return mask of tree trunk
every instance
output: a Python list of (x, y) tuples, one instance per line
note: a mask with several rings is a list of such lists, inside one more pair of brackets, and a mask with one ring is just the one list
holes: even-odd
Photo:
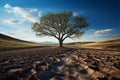
[(59, 40), (59, 47), (63, 47), (63, 41), (61, 40)]

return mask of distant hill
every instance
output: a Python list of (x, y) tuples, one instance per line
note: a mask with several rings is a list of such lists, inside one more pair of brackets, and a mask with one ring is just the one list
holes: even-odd
[(58, 43), (54, 42), (44, 41), (46, 42), (41, 42), (41, 44), (56, 44)]
[(94, 43), (86, 44), (82, 46), (86, 47), (96, 47), (109, 48), (120, 48), (120, 38), (116, 39), (114, 39), (102, 41)]
[(84, 44), (95, 43), (93, 42), (74, 42), (70, 43), (64, 43), (70, 45), (68, 44), (73, 45), (78, 44), (76, 45), (80, 44)]
[(97, 43), (116, 43), (120, 42), (120, 37), (119, 39), (115, 39), (107, 40), (99, 42)]
[(14, 38), (0, 33), (0, 50), (7, 49), (20, 48), (25, 47), (38, 46), (40, 45), (38, 44), (37, 44), (30, 42), (25, 41)]
[(4, 40), (8, 40), (17, 41), (23, 42), (32, 43), (27, 41), (26, 41), (14, 38), (7, 35), (1, 34), (0, 32), (0, 39)]
[(19, 40), (6, 35), (0, 33), (0, 39), (9, 40)]

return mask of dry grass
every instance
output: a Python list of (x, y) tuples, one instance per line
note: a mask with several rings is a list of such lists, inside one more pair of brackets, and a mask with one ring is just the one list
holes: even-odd
[(6, 40), (0, 39), (0, 50), (14, 49), (18, 48), (16, 49), (20, 48), (29, 47), (42, 46), (46, 46), (48, 45), (36, 44), (28, 42), (17, 41), (13, 40)]
[(25, 41), (14, 38), (3, 34), (0, 34), (0, 50), (7, 49), (21, 48), (26, 47), (38, 46), (42, 46), (41, 45), (30, 42)]
[(87, 44), (79, 45), (78, 44), (74, 46), (89, 48), (120, 48), (120, 39), (111, 39), (113, 40), (99, 41), (101, 42), (91, 43)]

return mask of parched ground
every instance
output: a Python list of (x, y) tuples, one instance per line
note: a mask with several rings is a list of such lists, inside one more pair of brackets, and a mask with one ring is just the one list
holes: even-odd
[(19, 50), (5, 51), (1, 51), (0, 54), (0, 80), (120, 80), (120, 52), (116, 50), (112, 51), (113, 50), (108, 50), (90, 49), (72, 48), (61, 48), (49, 47), (45, 47), (43, 48), (24, 49)]

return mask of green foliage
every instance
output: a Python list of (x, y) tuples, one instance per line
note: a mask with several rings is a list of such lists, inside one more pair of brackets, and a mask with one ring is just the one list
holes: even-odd
[(50, 13), (41, 17), (40, 20), (40, 22), (38, 23), (34, 23), (32, 28), (36, 33), (36, 35), (41, 36), (52, 36), (58, 39), (60, 43), (60, 46), (62, 46), (63, 41), (67, 38), (77, 38), (81, 36), (84, 32), (83, 28), (87, 27), (88, 25), (88, 24), (85, 18), (83, 17), (78, 17), (80, 16), (76, 17), (72, 15), (74, 14), (71, 12), (62, 12), (64, 13), (59, 13), (53, 14), (55, 13)]

